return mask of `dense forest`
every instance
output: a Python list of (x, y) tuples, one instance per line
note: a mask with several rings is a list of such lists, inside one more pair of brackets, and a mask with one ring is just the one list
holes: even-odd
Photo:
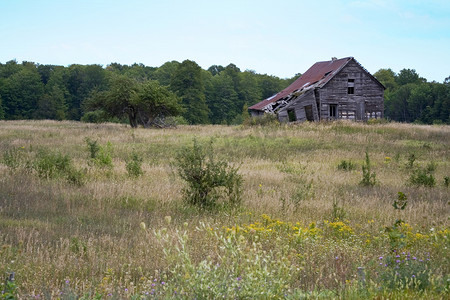
[[(150, 67), (142, 64), (124, 65), (113, 63), (105, 67), (98, 65), (71, 65), (67, 67), (26, 62), (19, 63), (13, 60), (0, 65), (0, 119), (12, 120), (29, 119), (81, 120), (91, 122), (118, 121), (129, 121), (131, 126), (150, 125), (160, 116), (177, 115), (177, 122), (188, 124), (240, 124), (247, 107), (278, 92), (294, 81), (300, 74), (288, 79), (283, 79), (265, 74), (258, 74), (251, 70), (241, 71), (234, 63), (227, 66), (214, 65), (204, 71), (195, 61), (186, 60), (180, 63), (176, 61), (167, 62), (159, 67)], [(385, 99), (385, 117), (394, 121), (409, 122), (450, 124), (450, 76), (442, 83), (428, 82), (412, 69), (403, 69), (397, 74), (390, 69), (381, 69), (373, 75), (386, 86)]]

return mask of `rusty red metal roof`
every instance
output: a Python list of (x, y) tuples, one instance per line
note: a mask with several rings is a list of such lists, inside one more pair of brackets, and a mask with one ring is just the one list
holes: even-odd
[(334, 59), (327, 61), (317, 62), (312, 66), (300, 77), (285, 89), (274, 95), (254, 105), (249, 107), (249, 109), (254, 110), (263, 110), (266, 106), (279, 100), (287, 97), (295, 91), (299, 90), (304, 89), (313, 85), (319, 86), (323, 86), (349, 62), (354, 57), (348, 57), (340, 59)]

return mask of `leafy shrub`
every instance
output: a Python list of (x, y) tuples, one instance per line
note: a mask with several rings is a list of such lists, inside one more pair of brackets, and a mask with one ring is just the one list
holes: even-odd
[(87, 137), (85, 140), (87, 145), (88, 150), (90, 154), (90, 158), (94, 159), (97, 157), (99, 150), (100, 152), (100, 147), (97, 141), (95, 140), (91, 140), (91, 139)]
[(179, 176), (186, 182), (187, 186), (183, 191), (185, 200), (190, 204), (196, 205), (202, 207), (213, 207), (220, 198), (225, 198), (229, 204), (239, 204), (241, 195), (242, 176), (238, 174), (238, 167), (232, 167), (224, 160), (216, 158), (212, 147), (213, 141), (206, 145), (200, 145), (195, 138), (192, 147), (185, 147), (177, 154), (175, 162), (175, 167)]
[[(387, 226), (384, 231), (388, 234), (391, 250), (396, 251), (406, 246), (406, 240), (407, 236), (405, 228), (406, 227), (404, 221), (399, 218), (398, 217), (392, 226)], [(398, 212), (405, 209), (407, 205), (408, 201), (407, 200), (407, 196), (402, 192), (398, 192), (397, 200), (394, 201), (392, 205), (394, 209)]]
[(78, 170), (73, 166), (72, 161), (69, 155), (64, 155), (58, 152), (52, 152), (45, 149), (41, 149), (37, 154), (35, 160), (31, 164), (31, 168), (36, 172), (39, 177), (44, 178), (50, 179), (55, 178), (63, 178), (71, 183), (79, 185), (83, 184), (85, 180), (85, 175), (83, 171)]
[(103, 167), (111, 168), (113, 167), (112, 160), (112, 144), (109, 142), (104, 146), (99, 145), (97, 141), (87, 138), (85, 139), (87, 146), (87, 148), (89, 152), (89, 157), (92, 163), (96, 165), (96, 166)]
[(77, 169), (73, 167), (70, 167), (72, 168), (68, 169), (65, 175), (66, 179), (68, 182), (79, 186), (83, 185), (86, 181), (86, 176), (85, 171)]
[(32, 166), (32, 167), (39, 177), (48, 178), (54, 178), (64, 174), (72, 167), (71, 163), (71, 159), (68, 155), (64, 155), (58, 152), (54, 153), (47, 150), (40, 150), (37, 154), (36, 158)]
[(361, 184), (365, 186), (374, 186), (376, 183), (376, 176), (375, 172), (371, 172), (371, 165), (369, 155), (367, 151), (365, 153), (366, 156), (365, 163), (362, 167), (363, 177), (360, 183)]
[(416, 159), (416, 157), (414, 153), (411, 153), (408, 157), (408, 161), (406, 165), (407, 165), (408, 168), (413, 168), (414, 163)]
[(143, 174), (142, 166), (143, 158), (138, 154), (134, 152), (133, 154), (132, 152), (131, 158), (127, 161), (126, 166), (127, 171), (129, 176), (132, 177), (138, 177)]
[(350, 171), (356, 169), (356, 164), (355, 164), (349, 160), (350, 161), (342, 160), (341, 161), (337, 168), (340, 170), (346, 171)]
[(445, 176), (444, 179), (444, 185), (445, 187), (449, 187), (450, 179), (450, 177), (449, 176)]
[(420, 186), (424, 186), (431, 187), (435, 186), (436, 182), (435, 178), (433, 174), (436, 168), (436, 164), (432, 162), (431, 162), (424, 168), (419, 167), (413, 170), (412, 174), (410, 176), (409, 180), (412, 185)]

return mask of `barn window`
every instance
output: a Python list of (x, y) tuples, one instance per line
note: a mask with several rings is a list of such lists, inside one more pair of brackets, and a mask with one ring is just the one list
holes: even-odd
[(354, 84), (355, 80), (353, 79), (348, 79), (348, 94), (354, 94)]
[(339, 117), (343, 119), (355, 119), (355, 115), (356, 115), (355, 111), (351, 110), (339, 110)]
[(330, 104), (329, 107), (329, 117), (336, 118), (337, 116), (337, 105), (335, 104)]
[(295, 110), (293, 109), (289, 109), (288, 111), (287, 109), (288, 117), (289, 122), (292, 122), (297, 121), (297, 116), (296, 118)]

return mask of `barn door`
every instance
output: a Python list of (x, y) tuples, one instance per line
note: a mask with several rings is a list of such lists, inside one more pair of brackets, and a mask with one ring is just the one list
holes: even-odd
[(365, 105), (364, 101), (359, 101), (358, 103), (357, 101), (356, 114), (356, 120), (364, 120), (365, 112)]
[(308, 106), (304, 106), (304, 108), (306, 116), (307, 121), (314, 121), (314, 119), (312, 105), (306, 105)]

